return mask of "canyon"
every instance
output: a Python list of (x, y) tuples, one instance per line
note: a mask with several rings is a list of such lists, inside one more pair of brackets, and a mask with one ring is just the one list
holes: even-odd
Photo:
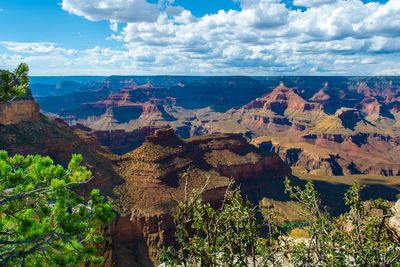
[[(246, 139), (239, 135), (231, 134), (217, 134), (192, 138), (184, 140), (175, 135), (174, 129), (158, 129), (154, 134), (146, 137), (146, 141), (139, 148), (121, 156), (117, 164), (125, 183), (115, 188), (116, 199), (114, 207), (120, 214), (113, 227), (118, 230), (114, 232), (115, 237), (116, 253), (120, 251), (148, 250), (149, 261), (157, 261), (160, 252), (159, 248), (174, 242), (174, 234), (173, 212), (176, 201), (181, 201), (185, 198), (187, 193), (205, 186), (202, 199), (216, 206), (221, 203), (231, 179), (242, 185), (243, 193), (255, 196), (254, 192), (258, 191), (263, 192), (267, 191), (269, 182), (274, 179), (279, 180), (291, 174), (289, 166), (283, 162), (276, 153), (266, 153), (247, 143)], [(261, 195), (255, 200), (256, 204), (266, 195)], [(121, 262), (117, 265), (128, 265), (133, 263)], [(139, 264), (147, 264), (142, 258)], [(207, 178), (209, 183), (204, 183)], [(116, 258), (121, 258), (117, 253)]]
[[(97, 143), (119, 140), (118, 134), (94, 132), (82, 125), (70, 126), (61, 119), (48, 117), (39, 112), (36, 102), (31, 98), (33, 104), (26, 107), (27, 116), (23, 118), (18, 114), (10, 113), (4, 114), (14, 109), (0, 109), (2, 116), (22, 118), (16, 123), (0, 124), (0, 148), (8, 151), (10, 155), (20, 154), (24, 155), (33, 154), (49, 155), (56, 163), (66, 166), (73, 153), (83, 154), (83, 164), (93, 172), (93, 179), (76, 191), (86, 196), (91, 189), (99, 188), (104, 196), (112, 202), (117, 215), (111, 226), (102, 230), (107, 241), (99, 247), (99, 253), (105, 256), (105, 266), (152, 266), (158, 261), (161, 247), (174, 243), (174, 229), (173, 214), (175, 202), (183, 200), (185, 193), (204, 186), (207, 176), (209, 181), (203, 195), (203, 200), (218, 205), (222, 201), (231, 179), (243, 184), (243, 192), (252, 196), (256, 204), (267, 193), (269, 180), (280, 180), (291, 173), (290, 167), (276, 154), (263, 151), (248, 143), (246, 139), (236, 134), (217, 134), (186, 139), (179, 138), (172, 128), (159, 129), (151, 128), (142, 128), (124, 143), (134, 143), (144, 137), (142, 144), (132, 151), (119, 157)], [(4, 105), (19, 105), (18, 100), (0, 104), (0, 108)], [(257, 191), (265, 193), (252, 194)]]
[[(247, 77), (241, 76), (229, 77), (145, 76), (112, 76), (102, 81), (100, 89), (98, 84), (88, 91), (76, 92), (59, 97), (42, 97), (37, 100), (47, 114), (61, 118), (71, 125), (79, 124), (90, 128), (102, 145), (109, 146), (116, 153), (121, 154), (139, 146), (144, 140), (143, 132), (148, 128), (173, 128), (180, 137), (185, 138), (216, 133), (237, 133), (247, 138), (250, 142), (271, 152), (278, 152), (290, 166), (302, 166), (306, 172), (340, 175), (366, 174), (391, 176), (400, 175), (399, 137), (400, 133), (400, 77)], [(136, 145), (130, 146), (124, 140), (134, 140), (137, 133), (140, 137), (136, 138)], [(110, 142), (104, 139), (104, 132), (108, 132), (108, 140), (122, 140)], [(62, 101), (67, 101), (68, 105), (61, 105)], [(117, 142), (122, 147), (116, 148)]]
[[(153, 266), (158, 263), (161, 247), (174, 243), (174, 230), (173, 213), (176, 201), (180, 201), (194, 189), (204, 188), (202, 199), (217, 207), (224, 197), (225, 191), (232, 180), (240, 186), (245, 197), (255, 205), (272, 202), (283, 207), (290, 200), (283, 190), (283, 179), (288, 176), (296, 184), (302, 184), (304, 177), (326, 177), (322, 180), (315, 179), (316, 188), (328, 199), (324, 204), (334, 215), (343, 211), (343, 193), (354, 180), (371, 186), (364, 191), (364, 198), (379, 197), (394, 201), (399, 188), (400, 160), (399, 114), (400, 78), (390, 78), (275, 77), (271, 79), (242, 77), (167, 77), (143, 78), (140, 82), (131, 77), (109, 77), (85, 91), (76, 91), (63, 96), (38, 97), (38, 102), (45, 114), (40, 113), (38, 105), (29, 91), (26, 98), (0, 104), (0, 149), (5, 149), (11, 154), (38, 154), (51, 156), (55, 162), (65, 166), (73, 153), (83, 154), (85, 164), (93, 173), (93, 179), (77, 191), (84, 195), (94, 188), (99, 188), (104, 196), (112, 202), (117, 215), (110, 227), (102, 229), (107, 240), (99, 248), (99, 253), (105, 256), (104, 266)], [(69, 104), (61, 109), (63, 103)]]

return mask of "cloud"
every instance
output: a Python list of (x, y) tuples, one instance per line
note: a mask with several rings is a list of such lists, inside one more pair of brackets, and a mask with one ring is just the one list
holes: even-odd
[(56, 47), (56, 45), (52, 43), (44, 42), (16, 42), (4, 41), (0, 41), (0, 45), (2, 45), (8, 50), (14, 52), (32, 54), (39, 54), (43, 53), (48, 54), (61, 54), (72, 55), (76, 53), (77, 52), (73, 49), (67, 49), (59, 47)]
[(400, 68), (395, 68), (391, 69), (386, 69), (381, 71), (376, 74), (376, 75), (389, 76), (400, 76)]
[(388, 0), (385, 4), (376, 2), (365, 3), (359, 0), (294, 0), (296, 5), (302, 5), (303, 9), (290, 8), (278, 0), (240, 0), (240, 10), (220, 11), (197, 18), (190, 11), (174, 5), (174, 1), (161, 1), (157, 4), (151, 4), (143, 0), (100, 0), (96, 1), (82, 0), (63, 0), (63, 9), (91, 20), (110, 20), (110, 29), (114, 32), (106, 39), (120, 41), (120, 50), (96, 46), (91, 49), (81, 50), (66, 49), (52, 43), (19, 43), (1, 42), (12, 54), (35, 57), (36, 63), (42, 58), (47, 65), (52, 64), (46, 56), (52, 56), (64, 62), (63, 70), (68, 66), (89, 75), (97, 71), (100, 75), (115, 74), (160, 74), (277, 75), (311, 75), (315, 74), (372, 75), (392, 69), (400, 69), (400, 0)]
[(258, 28), (267, 28), (278, 27), (284, 25), (288, 22), (288, 18), (289, 12), (286, 8), (284, 4), (282, 4), (278, 1), (263, 0), (256, 4), (251, 5), (248, 9), (244, 9), (243, 13), (247, 11), (246, 15), (251, 16), (255, 18), (254, 26)]
[(12, 70), (22, 62), (23, 58), (23, 56), (15, 54), (0, 54), (0, 69), (5, 69)]
[(366, 58), (362, 60), (361, 63), (364, 64), (377, 64), (377, 61), (373, 58)]
[(85, 17), (87, 19), (92, 21), (107, 20), (111, 20), (117, 22), (133, 22), (146, 21), (151, 22), (156, 20), (160, 12), (158, 6), (150, 3), (145, 0), (100, 0), (96, 1), (92, 0), (62, 0), (62, 9), (76, 15)]
[(183, 24), (188, 24), (195, 23), (197, 20), (197, 18), (193, 16), (191, 12), (187, 10), (185, 10), (181, 12), (180, 11), (179, 15), (175, 16), (175, 22)]
[(118, 22), (114, 21), (110, 21), (110, 29), (114, 32), (118, 32)]
[(334, 64), (354, 64), (354, 60), (348, 59), (336, 59), (334, 62)]
[(370, 3), (365, 5), (369, 12), (366, 12), (366, 16), (364, 20), (362, 20), (354, 25), (354, 27), (359, 35), (362, 37), (367, 37), (373, 35), (377, 35), (389, 37), (396, 36), (400, 36), (400, 0), (390, 0), (385, 4)]
[(329, 4), (336, 2), (336, 0), (294, 0), (293, 3), (293, 5), (297, 6), (312, 7), (317, 7), (322, 5)]
[[(303, 11), (297, 10), (290, 10), (278, 1), (270, 0), (242, 0), (241, 4), (242, 10), (221, 11), (195, 19), (189, 11), (184, 11), (178, 16), (172, 18), (162, 13), (155, 22), (150, 23), (146, 22), (128, 23), (117, 36), (124, 41), (131, 51), (137, 50), (150, 51), (154, 54), (154, 66), (161, 67), (165, 64), (183, 64), (192, 71), (200, 71), (200, 66), (212, 66), (209, 72), (240, 70), (248, 72), (296, 72), (309, 74), (309, 71), (320, 72), (339, 73), (347, 71), (361, 72), (363, 57), (375, 57), (379, 54), (399, 54), (399, 34), (394, 30), (391, 21), (396, 21), (400, 13), (394, 12), (398, 9), (388, 8), (400, 0), (391, 0), (385, 4), (373, 3), (365, 4), (359, 0), (334, 1), (321, 5), (314, 5)], [(389, 32), (385, 26), (378, 25), (383, 16), (375, 14), (385, 14), (388, 18)], [(376, 27), (372, 26), (371, 21), (375, 21)], [(185, 15), (189, 19), (182, 19)]]
[[(123, 70), (132, 69), (132, 61), (137, 60), (129, 55), (128, 51), (113, 50), (113, 49), (96, 46), (90, 49), (78, 50), (69, 50), (62, 47), (56, 47), (51, 43), (28, 43), (8, 42), (2, 41), (0, 44), (6, 47), (6, 49), (12, 53), (0, 53), (0, 69), (13, 69), (21, 62), (25, 62), (29, 64), (31, 70), (30, 74), (35, 75), (106, 75), (110, 73), (119, 73), (119, 69)], [(142, 58), (142, 60), (150, 60)]]

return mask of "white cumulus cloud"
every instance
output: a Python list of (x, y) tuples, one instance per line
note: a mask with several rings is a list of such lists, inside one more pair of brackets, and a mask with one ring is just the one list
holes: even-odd
[(121, 22), (155, 21), (160, 13), (158, 6), (150, 3), (145, 0), (62, 0), (62, 9), (76, 15), (85, 17), (87, 19), (92, 21), (109, 20)]

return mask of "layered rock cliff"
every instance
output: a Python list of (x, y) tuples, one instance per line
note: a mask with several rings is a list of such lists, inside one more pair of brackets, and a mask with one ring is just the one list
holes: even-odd
[(39, 111), (40, 109), (38, 104), (33, 99), (31, 91), (28, 88), (25, 98), (18, 98), (11, 101), (10, 102), (0, 103), (0, 124), (6, 125), (15, 124), (24, 121), (39, 121)]
[(378, 134), (359, 133), (354, 135), (334, 134), (312, 134), (294, 137), (264, 137), (256, 138), (253, 142), (261, 148), (267, 151), (278, 153), (283, 160), (287, 162), (290, 166), (304, 167), (307, 172), (316, 173), (320, 171), (325, 174), (332, 175), (341, 175), (362, 174), (392, 176), (400, 175), (400, 156), (399, 152), (400, 144), (400, 139)]
[[(190, 192), (195, 188), (203, 187), (207, 176), (209, 176), (209, 182), (203, 194), (203, 200), (208, 201), (215, 205), (221, 202), (230, 179), (234, 179), (238, 183), (243, 185), (242, 190), (246, 193), (265, 190), (268, 186), (268, 182), (272, 179), (278, 179), (291, 174), (291, 170), (276, 154), (263, 152), (255, 147), (248, 144), (245, 138), (238, 135), (228, 134), (218, 134), (193, 138), (186, 140), (181, 139), (176, 136), (173, 129), (159, 129), (152, 135), (148, 136), (142, 146), (135, 150), (122, 156), (118, 164), (121, 170), (121, 175), (125, 178), (125, 183), (115, 189), (116, 198), (115, 207), (119, 212), (120, 216), (113, 227), (115, 231), (114, 236), (120, 251), (137, 250), (148, 251), (149, 259), (156, 260), (161, 246), (172, 242), (174, 227), (172, 217), (172, 213), (174, 209), (174, 200), (182, 200), (186, 192)], [(141, 263), (145, 264), (148, 259), (144, 258)]]

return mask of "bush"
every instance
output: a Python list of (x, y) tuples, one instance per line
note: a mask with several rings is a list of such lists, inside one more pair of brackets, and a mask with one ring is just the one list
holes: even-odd
[[(177, 229), (176, 234), (178, 244), (174, 247), (169, 247), (164, 250), (163, 258), (169, 265), (180, 264), (186, 266), (217, 266), (221, 265), (232, 266), (274, 266), (285, 263), (290, 262), (296, 266), (385, 266), (400, 265), (400, 239), (395, 230), (388, 225), (388, 218), (393, 215), (388, 202), (379, 199), (366, 203), (361, 200), (360, 193), (363, 188), (355, 184), (348, 190), (345, 196), (345, 202), (350, 208), (349, 212), (338, 217), (334, 218), (321, 208), (321, 199), (312, 182), (308, 182), (303, 190), (297, 186), (291, 186), (290, 181), (285, 179), (285, 192), (302, 204), (303, 214), (307, 220), (299, 222), (287, 223), (280, 228), (274, 223), (275, 213), (273, 209), (264, 210), (264, 221), (260, 222), (256, 221), (256, 212), (250, 203), (244, 200), (238, 189), (227, 191), (221, 208), (215, 210), (207, 203), (203, 203), (201, 197), (202, 191), (196, 191), (182, 202), (178, 203), (174, 218)], [(286, 234), (295, 227), (300, 225), (302, 229), (293, 229), (290, 234), (292, 238), (288, 238)], [(267, 229), (267, 233), (263, 233), (262, 229)], [(292, 240), (299, 237), (303, 239)]]
[[(265, 214), (267, 219), (263, 224), (258, 224), (256, 218), (255, 210), (249, 202), (244, 200), (238, 189), (227, 189), (224, 201), (219, 209), (213, 209), (209, 203), (203, 203), (201, 197), (203, 190), (193, 192), (192, 196), (186, 196), (184, 201), (178, 203), (174, 217), (176, 228), (176, 237), (178, 243), (176, 247), (169, 247), (165, 249), (162, 258), (170, 265), (182, 264), (185, 266), (217, 266), (223, 264), (230, 266), (247, 266), (250, 264), (266, 264), (266, 262), (277, 262), (274, 256), (278, 251), (277, 227), (272, 223), (273, 213)], [(264, 227), (268, 227), (268, 235), (264, 238), (259, 238), (260, 230)], [(263, 255), (262, 259), (259, 255)]]

